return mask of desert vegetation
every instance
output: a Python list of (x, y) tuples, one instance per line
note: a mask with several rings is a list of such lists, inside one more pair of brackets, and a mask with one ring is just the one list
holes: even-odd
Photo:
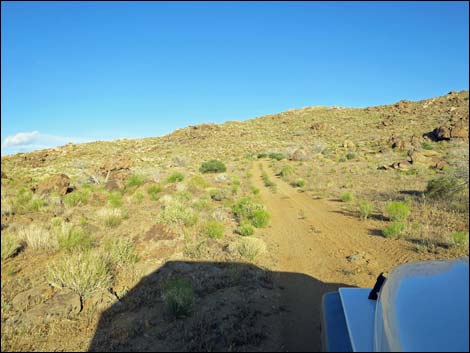
[[(240, 122), (191, 126), (157, 138), (66, 145), (58, 148), (2, 157), (1, 221), (2, 301), (2, 350), (87, 350), (103, 315), (119, 311), (144, 324), (127, 328), (114, 316), (118, 333), (106, 337), (117, 347), (144, 332), (155, 332), (156, 327), (194, 348), (210, 349), (203, 315), (228, 315), (226, 330), (253, 343), (256, 322), (266, 315), (273, 323), (281, 312), (274, 299), (279, 290), (269, 268), (289, 272), (300, 263), (309, 265), (308, 275), (328, 282), (359, 286), (372, 286), (377, 274), (408, 260), (457, 258), (468, 254), (468, 93), (464, 91), (418, 102), (401, 101), (391, 105), (356, 109), (340, 107), (308, 107)], [(459, 136), (440, 139), (433, 130), (447, 127)], [(259, 312), (242, 306), (245, 298), (260, 304)], [(150, 288), (138, 287), (156, 273), (160, 276)], [(260, 292), (271, 300), (269, 306), (257, 296)], [(61, 345), (57, 345), (57, 337), (71, 337)], [(206, 264), (203, 272), (197, 272), (196, 263)], [(233, 350), (250, 350), (240, 342)], [(266, 270), (260, 273), (252, 269), (253, 265)], [(366, 254), (356, 255), (357, 247)], [(227, 303), (222, 310), (218, 303)]]

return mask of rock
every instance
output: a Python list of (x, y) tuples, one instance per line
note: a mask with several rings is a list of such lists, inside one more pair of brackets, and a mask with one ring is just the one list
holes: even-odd
[(100, 175), (107, 176), (109, 180), (109, 173), (115, 171), (124, 170), (128, 170), (132, 167), (132, 162), (128, 156), (121, 156), (116, 158), (112, 158), (99, 167), (98, 171)]
[(81, 300), (79, 295), (65, 288), (50, 299), (43, 303), (35, 306), (24, 314), (23, 321), (31, 323), (40, 323), (55, 318), (63, 318), (77, 315), (81, 310)]
[(59, 193), (59, 195), (64, 195), (71, 191), (70, 184), (70, 179), (67, 175), (63, 174), (59, 174), (53, 176), (47, 180), (39, 184), (36, 191), (41, 194), (46, 194), (55, 191)]
[(465, 126), (463, 120), (459, 120), (455, 122), (451, 129), (451, 138), (468, 138), (469, 136), (468, 126)]
[(328, 125), (326, 123), (322, 122), (315, 122), (317, 123), (313, 123), (310, 127), (310, 129), (316, 131), (326, 129)]
[(291, 160), (296, 161), (303, 161), (308, 160), (308, 155), (304, 150), (298, 149), (292, 154), (292, 155), (290, 158)]
[(229, 179), (227, 175), (225, 174), (220, 174), (218, 175), (214, 178), (215, 182), (220, 183), (227, 183)]
[(445, 126), (442, 126), (435, 129), (434, 129), (432, 133), (437, 141), (446, 140), (450, 140), (451, 136), (451, 131), (449, 127)]
[(126, 169), (121, 169), (123, 170), (114, 170), (109, 172), (108, 177), (106, 181), (105, 186), (108, 191), (112, 191), (116, 190), (121, 189), (125, 186), (125, 184), (130, 175), (131, 175), (130, 170)]
[(389, 144), (393, 150), (394, 149), (396, 148), (400, 150), (406, 149), (405, 148), (405, 141), (401, 138), (393, 135), (390, 139), (389, 142)]
[(54, 291), (52, 287), (48, 284), (44, 284), (26, 291), (20, 293), (15, 296), (12, 300), (11, 304), (15, 310), (22, 311), (43, 302), (51, 297)]
[(301, 136), (305, 135), (305, 130), (298, 130), (294, 131), (294, 136)]

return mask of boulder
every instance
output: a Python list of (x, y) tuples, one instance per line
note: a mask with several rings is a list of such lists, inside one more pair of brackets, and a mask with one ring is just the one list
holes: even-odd
[(18, 311), (22, 311), (45, 301), (51, 297), (54, 291), (52, 287), (47, 284), (42, 285), (38, 286), (18, 294), (13, 298), (11, 303), (14, 309)]
[(324, 122), (315, 122), (317, 123), (313, 123), (310, 127), (310, 129), (315, 131), (322, 130), (326, 128), (327, 128), (328, 125)]
[(308, 160), (308, 155), (305, 150), (297, 149), (292, 155), (290, 159), (294, 161), (303, 161)]
[(64, 318), (77, 315), (81, 310), (82, 306), (80, 296), (74, 292), (67, 289), (63, 289), (54, 296), (43, 303), (37, 305), (24, 313), (21, 321), (31, 324), (38, 324), (49, 321), (51, 319)]
[(59, 195), (64, 195), (71, 191), (70, 184), (70, 179), (67, 175), (63, 174), (59, 174), (51, 177), (47, 180), (39, 184), (36, 191), (41, 194), (47, 194), (55, 191), (59, 193)]

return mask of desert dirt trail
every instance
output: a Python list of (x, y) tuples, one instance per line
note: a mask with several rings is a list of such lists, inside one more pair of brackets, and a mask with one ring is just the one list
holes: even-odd
[[(398, 264), (414, 260), (416, 254), (405, 241), (391, 240), (375, 235), (378, 221), (362, 221), (357, 217), (345, 214), (342, 209), (343, 203), (335, 201), (313, 199), (310, 195), (302, 192), (276, 177), (266, 161), (261, 161), (262, 168), (276, 185), (276, 191), (266, 187), (261, 177), (262, 173), (259, 162), (253, 163), (252, 176), (252, 183), (260, 189), (260, 196), (271, 215), (270, 225), (263, 238), (269, 246), (271, 259), (270, 263), (263, 264), (271, 270), (280, 273), (278, 280), (281, 291), (281, 305), (285, 309), (281, 315), (284, 347), (284, 351), (321, 351), (320, 308), (322, 295), (339, 287), (349, 286), (372, 287), (378, 274), (389, 270)], [(358, 261), (350, 262), (347, 257), (358, 252), (366, 254), (365, 259), (361, 257)]]

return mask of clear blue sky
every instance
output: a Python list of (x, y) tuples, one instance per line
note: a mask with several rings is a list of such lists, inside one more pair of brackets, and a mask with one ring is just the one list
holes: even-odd
[(449, 91), (468, 89), (469, 61), (469, 10), (467, 2), (330, 3), (308, 2), (201, 3), (117, 2), (1, 2), (1, 125), (2, 154), (76, 141), (159, 136), (181, 127), (206, 122), (223, 122), (229, 120), (244, 120), (253, 117), (311, 105), (337, 105), (359, 107), (392, 103), (401, 99), (417, 100), (445, 94)]

